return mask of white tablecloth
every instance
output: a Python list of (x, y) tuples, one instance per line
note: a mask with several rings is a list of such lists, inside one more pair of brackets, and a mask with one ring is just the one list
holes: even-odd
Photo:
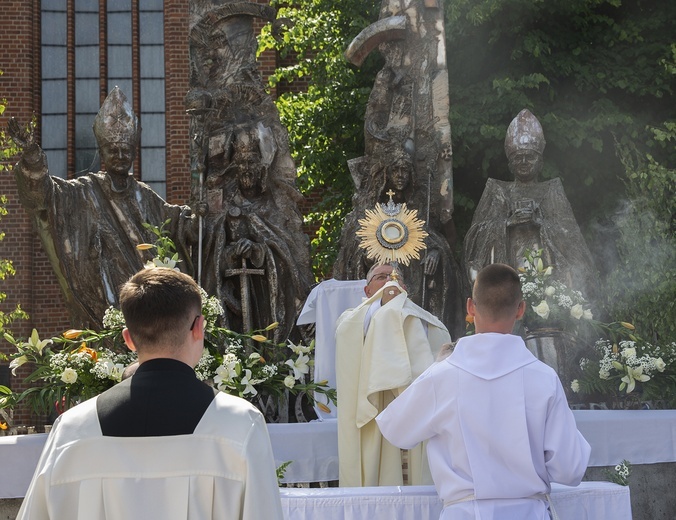
[[(285, 520), (437, 520), (443, 506), (432, 486), (412, 486), (407, 487), (280, 489)], [(629, 488), (606, 482), (583, 482), (576, 488), (553, 484), (551, 498), (560, 520), (632, 520)]]
[[(634, 465), (667, 462), (676, 462), (676, 410), (656, 410), (614, 411), (598, 410), (594, 411), (573, 411), (578, 427), (592, 447), (590, 466), (613, 466), (625, 459)], [(292, 461), (286, 471), (284, 482), (288, 483), (333, 481), (338, 479), (337, 427), (335, 418), (308, 423), (268, 425), (277, 467), (287, 461)], [(11, 498), (24, 496), (45, 441), (46, 434), (0, 437), (0, 498)]]
[[(297, 320), (298, 325), (316, 323), (315, 346), (315, 358), (314, 377), (315, 381), (327, 380), (330, 387), (336, 388), (335, 363), (335, 325), (338, 318), (345, 310), (358, 306), (365, 296), (364, 289), (367, 281), (361, 280), (342, 281), (331, 279), (322, 282), (313, 288), (309, 295)], [(331, 412), (328, 414), (316, 408), (317, 415), (321, 418), (336, 418), (336, 412), (333, 404), (326, 402)]]

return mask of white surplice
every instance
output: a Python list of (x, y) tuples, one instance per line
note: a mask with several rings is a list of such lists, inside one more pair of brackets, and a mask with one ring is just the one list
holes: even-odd
[(283, 520), (281, 504), (269, 436), (263, 415), (247, 401), (218, 392), (193, 434), (155, 437), (116, 437), (102, 436), (96, 409), (97, 396), (71, 409), (58, 418), (50, 434), (18, 516), (17, 520), (150, 520), (201, 520), (212, 519), (235, 520)]
[[(450, 341), (450, 336), (445, 326), (435, 317), (409, 300), (405, 291), (371, 314), (367, 332), (364, 337), (364, 323), (373, 304), (378, 304), (383, 293), (390, 286), (390, 282), (356, 308), (347, 311), (339, 318), (336, 333), (336, 360), (339, 479), (340, 487), (403, 485), (401, 450), (384, 440), (374, 420), (390, 401), (432, 364), (441, 346)], [(422, 445), (409, 451), (409, 484), (432, 484)]]
[(480, 518), (501, 519), (549, 519), (546, 501), (531, 496), (549, 493), (551, 482), (574, 486), (579, 484), (585, 472), (590, 454), (590, 446), (578, 431), (558, 376), (553, 369), (536, 359), (528, 350), (520, 337), (506, 334), (486, 333), (460, 339), (449, 357), (433, 365), (376, 418), (384, 436), (397, 447), (406, 448), (427, 440), (427, 450), (430, 467), (438, 494), (445, 503), (441, 518), (459, 520)]

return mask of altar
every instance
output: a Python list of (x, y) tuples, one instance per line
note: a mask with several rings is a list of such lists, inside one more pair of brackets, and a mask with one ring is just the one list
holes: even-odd
[[(625, 459), (633, 465), (645, 465), (676, 462), (676, 410), (638, 410), (632, 411), (585, 410), (573, 412), (579, 429), (592, 446), (590, 467), (611, 467)], [(412, 486), (408, 487), (352, 488), (281, 488), (282, 503), (288, 520), (409, 519), (437, 518), (441, 505), (432, 487)], [(268, 424), (276, 465), (291, 461), (282, 480), (287, 485), (338, 480), (337, 426), (335, 418), (306, 423)], [(576, 488), (556, 485), (552, 487), (552, 499), (561, 519), (631, 519), (630, 488), (606, 482), (584, 482)], [(0, 459), (4, 471), (0, 472), (0, 498), (20, 498), (24, 496), (48, 434), (0, 436)]]

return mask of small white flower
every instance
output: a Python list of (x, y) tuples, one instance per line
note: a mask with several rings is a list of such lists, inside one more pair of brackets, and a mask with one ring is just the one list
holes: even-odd
[(61, 379), (64, 383), (68, 384), (72, 384), (76, 382), (78, 377), (77, 373), (74, 369), (70, 368), (65, 368), (62, 374), (61, 375)]
[(579, 383), (577, 379), (576, 379), (571, 382), (571, 388), (574, 393), (578, 393), (580, 389)]
[(659, 372), (663, 372), (665, 370), (666, 364), (662, 359), (661, 357), (656, 359), (655, 358), (654, 363), (655, 367)]
[(547, 286), (544, 292), (546, 296), (553, 296), (555, 293), (556, 289), (552, 286)]
[(537, 306), (532, 306), (533, 309), (535, 313), (539, 316), (544, 319), (548, 318), (550, 313), (550, 309), (549, 306), (546, 301), (542, 300)]
[(575, 304), (570, 310), (570, 315), (574, 318), (579, 320), (583, 315), (584, 311), (581, 304)]
[(287, 375), (284, 380), (284, 384), (287, 388), (292, 389), (295, 385), (296, 380), (293, 375)]
[(593, 319), (593, 315), (591, 310), (590, 309), (586, 309), (583, 313), (583, 319), (587, 320), (591, 320)]

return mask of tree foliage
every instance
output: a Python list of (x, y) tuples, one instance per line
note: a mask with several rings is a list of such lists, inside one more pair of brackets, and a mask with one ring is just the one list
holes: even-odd
[(355, 36), (377, 18), (379, 2), (372, 0), (303, 0), (299, 2), (274, 1), (270, 3), (277, 8), (279, 18), (289, 18), (291, 25), (275, 39), (268, 27), (262, 34), (260, 50), (276, 48), (282, 57), (294, 56), (293, 64), (277, 70), (270, 78), (271, 84), (303, 82), (303, 91), (284, 93), (276, 100), (282, 122), (288, 130), (294, 158), (298, 171), (298, 186), (303, 194), (321, 194), (322, 199), (305, 218), (307, 223), (318, 227), (318, 232), (312, 240), (314, 271), (319, 279), (329, 274), (337, 252), (337, 245), (344, 218), (351, 208), (351, 197), (354, 186), (346, 162), (363, 154), (363, 128), (364, 114), (375, 74), (378, 69), (378, 56), (372, 56), (361, 69), (350, 66), (344, 57), (344, 51)]

